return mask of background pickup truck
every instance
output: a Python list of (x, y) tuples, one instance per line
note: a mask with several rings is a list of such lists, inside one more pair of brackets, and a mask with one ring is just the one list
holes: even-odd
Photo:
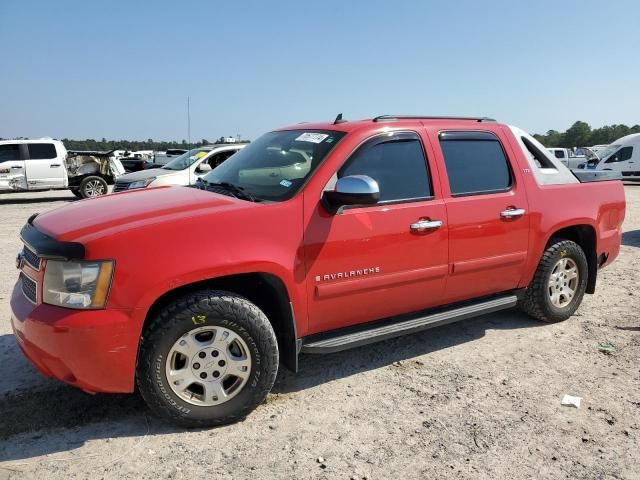
[(81, 199), (107, 194), (109, 184), (113, 184), (118, 176), (125, 172), (121, 163), (113, 157), (111, 151), (67, 151), (62, 142), (50, 139), (41, 139), (37, 140), (12, 140), (0, 141), (0, 192), (68, 189)]
[(532, 137), (515, 127), (482, 118), (454, 118), (383, 116), (368, 120), (297, 125), (265, 134), (203, 176), (197, 187), (149, 188), (84, 201), (31, 218), (21, 232), (24, 248), (17, 261), (21, 273), (11, 298), (12, 324), (23, 353), (44, 373), (89, 392), (133, 392), (136, 386), (153, 411), (182, 425), (218, 425), (240, 419), (262, 402), (274, 383), (280, 362), (297, 371), (299, 353), (329, 353), (516, 306), (545, 323), (565, 320), (576, 311), (585, 293), (594, 293), (599, 270), (618, 256), (626, 204), (622, 184), (605, 172), (581, 172), (582, 182)]
[(547, 150), (552, 154), (570, 169), (575, 169), (584, 164), (589, 160), (585, 155), (577, 155), (572, 149), (564, 148), (548, 148)]

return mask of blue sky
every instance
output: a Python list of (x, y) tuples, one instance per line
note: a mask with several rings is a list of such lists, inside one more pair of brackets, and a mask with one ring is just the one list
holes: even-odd
[(563, 131), (579, 118), (595, 127), (613, 123), (640, 124), (640, 1), (393, 1), (325, 0), (321, 2), (249, 1), (58, 1), (0, 0), (0, 137), (12, 136), (165, 140), (186, 138), (186, 97), (191, 97), (191, 139), (211, 139), (230, 134), (253, 138), (266, 130), (297, 122), (333, 119), (339, 111), (351, 119), (387, 113), (462, 115), (488, 115), (538, 134), (551, 128)]

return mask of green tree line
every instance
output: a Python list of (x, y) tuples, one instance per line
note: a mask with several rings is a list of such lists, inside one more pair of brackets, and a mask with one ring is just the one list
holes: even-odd
[[(125, 140), (107, 140), (103, 138), (100, 140), (89, 139), (83, 140), (76, 140), (64, 138), (62, 141), (68, 150), (97, 150), (99, 151), (120, 149), (133, 151), (140, 150), (147, 150), (162, 151), (167, 149), (180, 148), (185, 149), (198, 147), (210, 144), (224, 143), (224, 136), (212, 142), (206, 139), (203, 139), (189, 143), (185, 140), (177, 141), (156, 141), (149, 139), (145, 141)], [(248, 140), (243, 140), (239, 143), (248, 143)]]
[(603, 144), (610, 144), (616, 140), (624, 136), (635, 133), (640, 133), (640, 125), (637, 124), (631, 127), (623, 124), (606, 126), (600, 128), (592, 129), (588, 123), (581, 121), (577, 121), (568, 129), (562, 133), (555, 130), (549, 130), (545, 135), (537, 134), (532, 135), (546, 147), (562, 147), (566, 148), (581, 147), (586, 147)]
[[(76, 150), (84, 151), (88, 150), (95, 151), (124, 150), (134, 151), (141, 150), (146, 150), (163, 151), (167, 149), (179, 148), (183, 149), (199, 147), (204, 145), (224, 143), (224, 137), (221, 137), (212, 142), (206, 139), (189, 143), (185, 140), (179, 141), (156, 141), (149, 139), (145, 141), (127, 140), (108, 140), (104, 138), (100, 140), (91, 139), (79, 140), (64, 138), (62, 140), (67, 150)], [(242, 140), (238, 143), (249, 143), (249, 140)]]

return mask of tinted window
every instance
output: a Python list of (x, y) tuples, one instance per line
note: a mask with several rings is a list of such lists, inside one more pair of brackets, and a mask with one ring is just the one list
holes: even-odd
[(511, 175), (504, 152), (498, 140), (490, 134), (480, 134), (469, 132), (469, 139), (464, 138), (467, 132), (457, 132), (449, 139), (441, 137), (440, 143), (444, 157), (451, 191), (453, 195), (458, 195), (474, 193), (485, 193), (508, 190), (511, 184)]
[(56, 149), (54, 145), (50, 143), (29, 143), (28, 146), (29, 155), (30, 159), (53, 159), (57, 157)]
[(561, 159), (561, 158), (565, 158), (564, 151), (559, 150), (555, 150), (554, 153), (555, 153), (555, 157)]
[(605, 163), (611, 163), (629, 160), (633, 157), (633, 147), (629, 146), (630, 147), (623, 147), (609, 158)]
[(629, 146), (630, 147), (625, 147), (621, 149), (619, 153), (619, 157), (620, 161), (624, 161), (629, 160), (632, 158), (633, 154), (633, 147)]
[(20, 160), (19, 145), (15, 144), (5, 144), (0, 146), (0, 163), (7, 161)]
[(380, 189), (380, 201), (388, 201), (431, 197), (431, 191), (424, 152), (420, 142), (415, 134), (400, 134), (407, 139), (387, 140), (373, 139), (358, 149), (345, 165), (338, 171), (338, 178), (350, 175), (367, 175), (377, 181)]

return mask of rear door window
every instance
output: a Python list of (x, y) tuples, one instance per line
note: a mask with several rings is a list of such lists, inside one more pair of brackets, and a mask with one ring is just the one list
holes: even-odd
[(8, 161), (12, 161), (21, 160), (20, 155), (20, 149), (18, 144), (4, 144), (0, 146), (0, 163)]
[(443, 154), (452, 195), (457, 196), (463, 195), (495, 193), (509, 190), (512, 184), (512, 177), (506, 156), (501, 144), (496, 136), (488, 132), (457, 131), (453, 132), (441, 132), (440, 137), (440, 144)]
[(43, 160), (56, 158), (57, 156), (56, 150), (54, 144), (50, 143), (29, 143), (28, 146), (29, 158), (33, 160), (38, 160), (43, 159)]

